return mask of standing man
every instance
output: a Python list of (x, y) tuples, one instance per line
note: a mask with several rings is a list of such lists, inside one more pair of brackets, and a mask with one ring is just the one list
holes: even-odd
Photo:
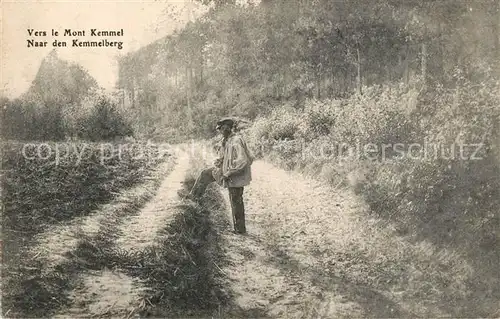
[(225, 118), (218, 121), (216, 128), (223, 136), (218, 158), (214, 161), (214, 167), (206, 169), (201, 172), (189, 194), (179, 194), (180, 196), (194, 200), (202, 196), (210, 183), (216, 182), (223, 187), (228, 188), (235, 232), (241, 234), (247, 233), (246, 232), (243, 197), (243, 191), (245, 186), (249, 185), (252, 179), (251, 174), (251, 166), (253, 158), (245, 142), (241, 136), (233, 132), (235, 124), (234, 120), (230, 118)]

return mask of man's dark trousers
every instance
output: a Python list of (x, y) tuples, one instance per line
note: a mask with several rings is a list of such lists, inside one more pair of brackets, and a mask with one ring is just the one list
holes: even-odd
[[(245, 222), (244, 207), (243, 196), (242, 198), (244, 187), (230, 187), (228, 188), (230, 200), (233, 219), (234, 228), (236, 232), (242, 233), (246, 232)], [(195, 183), (190, 193), (196, 197), (201, 197), (210, 183), (215, 182), (212, 172), (213, 168), (209, 168), (202, 171)]]
[(245, 221), (244, 208), (243, 196), (242, 198), (244, 187), (228, 187), (229, 195), (231, 204), (234, 228), (236, 232), (241, 233), (246, 233)]

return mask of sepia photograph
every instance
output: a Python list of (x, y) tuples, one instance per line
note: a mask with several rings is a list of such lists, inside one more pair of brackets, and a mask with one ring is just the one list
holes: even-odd
[(315, 318), (500, 318), (500, 0), (3, 0), (0, 4), (0, 196), (1, 318)]

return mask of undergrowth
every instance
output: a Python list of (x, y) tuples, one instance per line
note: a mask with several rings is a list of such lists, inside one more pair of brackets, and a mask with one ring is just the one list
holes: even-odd
[[(140, 312), (140, 316), (151, 317), (222, 317), (222, 312), (231, 299), (230, 293), (223, 287), (225, 275), (222, 270), (226, 262), (222, 246), (222, 239), (220, 232), (229, 225), (225, 215), (224, 201), (218, 188), (213, 185), (207, 188), (205, 195), (196, 202), (186, 202), (178, 206), (178, 212), (170, 223), (164, 228), (159, 236), (160, 240), (157, 244), (125, 261), (122, 265), (128, 274), (141, 279), (148, 288), (147, 293), (143, 296), (146, 301)], [(198, 171), (204, 167), (203, 157), (191, 153), (190, 162), (191, 166), (183, 183), (183, 189), (188, 192), (194, 184)]]
[[(142, 306), (138, 305), (135, 311), (142, 317), (197, 317), (209, 315), (217, 316), (229, 299), (229, 293), (223, 288), (221, 278), (223, 274), (221, 269), (224, 264), (218, 228), (224, 224), (225, 220), (221, 217), (212, 216), (220, 210), (222, 201), (219, 192), (215, 189), (208, 189), (201, 205), (188, 204), (178, 206), (179, 211), (173, 220), (158, 235), (158, 242), (142, 251), (132, 253), (116, 249), (116, 247), (107, 245), (109, 238), (105, 237), (96, 238), (93, 242), (85, 241), (80, 244), (78, 257), (82, 258), (92, 265), (92, 269), (99, 270), (106, 268), (117, 269), (132, 277), (139, 279), (147, 288), (144, 293)], [(191, 185), (195, 180), (188, 180), (185, 185)]]
[[(500, 259), (500, 224), (498, 219), (500, 208), (500, 110), (498, 106), (499, 88), (495, 79), (473, 84), (463, 80), (453, 91), (440, 87), (417, 90), (392, 85), (364, 89), (364, 95), (354, 95), (346, 99), (327, 101), (308, 101), (303, 111), (285, 107), (275, 110), (270, 116), (260, 118), (247, 134), (256, 154), (267, 158), (285, 169), (296, 170), (329, 183), (335, 187), (350, 187), (362, 197), (370, 207), (371, 217), (379, 219), (381, 227), (393, 227), (400, 236), (415, 244), (415, 250), (423, 244), (433, 246), (428, 251), (452, 252), (446, 263), (463, 261), (472, 266), (472, 271), (467, 267), (452, 272), (449, 267), (441, 267), (439, 257), (426, 272), (436, 274), (428, 286), (432, 288), (426, 297), (442, 303), (455, 315), (481, 315), (488, 316), (497, 311), (500, 297), (500, 283), (496, 265)], [(458, 277), (466, 286), (450, 288), (447, 283)], [(425, 298), (415, 293), (414, 298)], [(390, 145), (385, 151), (382, 145)]]

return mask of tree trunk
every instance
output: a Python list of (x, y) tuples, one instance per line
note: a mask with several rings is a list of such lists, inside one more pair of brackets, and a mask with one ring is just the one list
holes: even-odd
[(201, 61), (200, 70), (200, 84), (203, 84), (203, 60)]
[(195, 70), (191, 65), (189, 68), (189, 84), (190, 94), (194, 93), (193, 92), (193, 88), (195, 87), (195, 79), (196, 77)]
[(495, 51), (494, 56), (494, 64), (496, 67), (496, 73), (497, 77), (500, 76), (500, 24), (500, 2), (498, 2), (497, 15), (497, 20), (495, 24), (494, 22), (494, 47)]
[(357, 50), (357, 90), (358, 94), (362, 95), (362, 90), (361, 73), (361, 67), (360, 52), (359, 47), (355, 50)]
[(344, 92), (348, 92), (350, 93), (352, 89), (353, 85), (352, 87), (352, 73), (350, 69), (349, 71), (346, 75), (346, 91)]
[(137, 82), (135, 78), (134, 78), (133, 82), (133, 86), (132, 93), (133, 93), (132, 98), (132, 104), (135, 109), (137, 102)]
[(280, 74), (280, 99), (284, 97), (285, 93), (285, 75), (282, 70), (282, 72)]
[(331, 68), (330, 76), (331, 82), (330, 80), (331, 89), (329, 97), (331, 97), (333, 96), (336, 89), (337, 89), (338, 83), (336, 80), (335, 71), (333, 65)]
[(189, 127), (191, 127), (192, 123), (191, 101), (191, 70), (189, 66), (186, 66), (186, 86), (185, 84), (187, 103), (187, 118)]
[(406, 53), (405, 51), (404, 69), (403, 73), (404, 83), (405, 87), (408, 88), (409, 86), (409, 54), (410, 52), (408, 44), (406, 44), (405, 49)]
[(492, 27), (493, 45), (493, 49), (494, 51), (492, 55), (494, 64), (494, 68), (496, 72), (497, 70), (497, 75), (500, 75), (500, 68), (499, 64), (500, 60), (500, 2), (498, 2), (498, 7), (496, 11), (496, 20), (494, 17), (492, 20)]
[(421, 60), (421, 70), (423, 85), (426, 86), (427, 70), (427, 45), (424, 43), (422, 43)]
[(317, 77), (317, 98), (320, 99), (321, 97), (321, 72), (322, 71), (318, 72)]
[(342, 95), (345, 95), (349, 90), (349, 85), (350, 77), (349, 79), (350, 73), (347, 66), (343, 69), (342, 88)]

